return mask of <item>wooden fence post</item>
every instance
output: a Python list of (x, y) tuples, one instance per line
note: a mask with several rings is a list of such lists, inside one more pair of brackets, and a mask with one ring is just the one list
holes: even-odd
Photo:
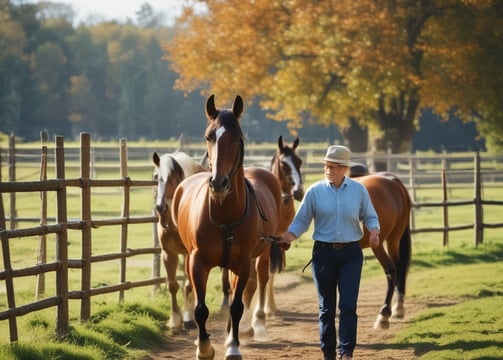
[[(9, 139), (9, 181), (16, 181), (16, 165), (15, 136), (10, 134)], [(10, 229), (16, 229), (16, 220), (17, 216), (16, 205), (16, 193), (11, 191), (10, 196)]]
[[(160, 255), (159, 253), (155, 253), (153, 257), (153, 261), (152, 276), (154, 278), (160, 277), (160, 270), (161, 264)], [(153, 247), (155, 248), (159, 248), (160, 246), (159, 239), (158, 235), (157, 222), (153, 222), (152, 225), (153, 243)], [(156, 291), (157, 291), (161, 288), (159, 284), (155, 284), (152, 291), (152, 295), (155, 295)], [(157, 216), (157, 212), (153, 208), (152, 213), (153, 216)]]
[[(39, 235), (39, 244), (37, 252), (37, 264), (45, 264), (47, 259), (47, 243), (46, 234)], [(40, 225), (47, 226), (47, 191), (43, 190), (40, 193), (41, 204)], [(43, 144), (42, 149), (42, 153), (40, 169), (40, 180), (43, 181), (47, 180), (47, 146)], [(41, 295), (45, 295), (45, 273), (41, 273), (37, 275), (36, 299), (39, 299)]]
[(475, 246), (483, 243), (483, 214), (481, 194), (481, 180), (480, 159), (480, 155), (478, 150), (474, 158), (474, 198), (475, 212), (474, 226)]
[[(67, 197), (66, 184), (63, 184), (57, 191), (57, 223), (62, 225), (62, 230), (56, 233), (56, 258), (59, 265), (56, 274), (56, 295), (60, 300), (58, 305), (57, 318), (57, 334), (58, 338), (64, 337), (68, 332), (69, 319), (68, 294), (68, 244), (67, 209)], [(56, 177), (58, 179), (65, 179), (65, 171), (64, 144), (62, 136), (56, 136), (56, 143), (55, 155)]]
[[(121, 223), (121, 247), (120, 270), (120, 283), (122, 284), (126, 282), (126, 261), (128, 237), (128, 226), (127, 222)], [(126, 139), (120, 139), (120, 170), (122, 179), (128, 179), (127, 160), (127, 143)], [(123, 206), (121, 216), (124, 219), (128, 219), (130, 214), (130, 186), (128, 182), (123, 186)], [(122, 288), (119, 292), (119, 302), (123, 302), (124, 298), (124, 291)]]
[[(416, 164), (415, 157), (410, 154), (409, 159), (409, 194), (411, 198), (412, 204), (416, 203), (416, 187), (415, 182)], [(410, 225), (411, 229), (415, 229), (415, 207), (411, 207), (410, 221)]]
[(91, 158), (90, 157), (90, 134), (86, 133), (81, 133), (80, 138), (80, 176), (82, 181), (81, 190), (81, 214), (82, 226), (81, 237), (82, 247), (81, 251), (82, 259), (81, 286), (82, 295), (80, 317), (81, 322), (85, 322), (90, 319), (91, 303), (91, 298), (90, 294), (91, 284), (91, 271), (92, 239), (91, 198), (90, 175)]
[[(10, 341), (14, 342), (18, 340), (17, 323), (15, 308), (16, 308), (14, 286), (13, 281), (10, 251), (9, 239), (8, 234), (4, 231), (2, 231), (0, 239), (2, 248), (3, 261), (5, 274), (5, 278), (7, 298), (7, 305), (9, 309), (12, 309), (8, 315), (9, 323)], [(0, 230), (6, 230), (5, 216), (2, 193), (0, 193)]]
[(448, 246), (449, 240), (449, 231), (448, 208), (448, 193), (446, 175), (445, 162), (443, 165), (442, 173), (442, 177), (443, 199), (443, 220), (444, 224), (443, 235), (443, 247)]

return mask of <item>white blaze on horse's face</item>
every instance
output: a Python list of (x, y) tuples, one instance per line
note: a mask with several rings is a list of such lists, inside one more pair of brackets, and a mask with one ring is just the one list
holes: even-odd
[(282, 161), (288, 165), (290, 169), (291, 173), (291, 176), (293, 184), (293, 191), (298, 191), (301, 183), (301, 177), (294, 164), (290, 156), (286, 156)]
[[(218, 144), (219, 140), (225, 132), (226, 131), (225, 127), (221, 126), (220, 127), (216, 129), (215, 134), (216, 138), (215, 139), (214, 151), (218, 152)], [(218, 157), (216, 153), (214, 153), (213, 156), (213, 158), (209, 160), (212, 162), (212, 169), (217, 169), (217, 165), (215, 161), (216, 161), (217, 157)]]
[(158, 209), (158, 211), (162, 211), (161, 207), (163, 206), (163, 201), (165, 190), (165, 183), (164, 179), (160, 173), (160, 169), (156, 168), (154, 172), (154, 179), (157, 180), (156, 201), (155, 200), (156, 209)]
[[(219, 200), (221, 202), (225, 199), (230, 192), (231, 188), (231, 184), (230, 182), (234, 168), (228, 169), (229, 173), (225, 173), (226, 169), (218, 166), (217, 162), (220, 155), (220, 162), (224, 161), (221, 157), (225, 158), (226, 153), (230, 153), (230, 149), (226, 148), (225, 139), (223, 138), (227, 131), (227, 129), (223, 126), (219, 126), (214, 132), (214, 141), (211, 141), (211, 148), (208, 148), (208, 152), (210, 157), (209, 160), (211, 164), (210, 169), (212, 173), (209, 184), (210, 188), (210, 193), (213, 199)], [(224, 167), (227, 164), (223, 163)]]

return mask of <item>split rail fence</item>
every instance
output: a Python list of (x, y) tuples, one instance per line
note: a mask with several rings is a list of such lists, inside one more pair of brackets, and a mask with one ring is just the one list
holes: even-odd
[[(160, 250), (155, 231), (157, 218), (153, 213), (131, 217), (131, 192), (133, 188), (152, 187), (155, 183), (151, 180), (133, 180), (128, 175), (128, 158), (134, 157), (132, 147), (129, 155), (126, 140), (120, 140), (120, 179), (98, 180), (93, 177), (93, 168), (96, 164), (96, 151), (91, 148), (90, 134), (82, 133), (80, 138), (79, 161), (80, 176), (76, 178), (65, 178), (66, 156), (63, 137), (56, 136), (54, 157), (55, 179), (47, 179), (48, 154), (46, 145), (42, 147), (40, 171), (40, 181), (16, 181), (16, 160), (19, 155), (12, 139), (9, 145), (9, 182), (0, 181), (0, 236), (2, 249), (3, 267), (0, 271), (0, 283), (5, 282), (7, 310), (0, 310), (0, 320), (8, 320), (11, 343), (18, 340), (17, 318), (29, 313), (52, 307), (57, 307), (56, 332), (57, 336), (64, 336), (69, 330), (69, 300), (80, 300), (80, 321), (87, 321), (91, 314), (91, 298), (96, 295), (119, 292), (119, 301), (124, 300), (124, 292), (135, 287), (153, 286), (157, 287), (166, 280), (160, 273)], [(393, 155), (370, 156), (375, 161), (387, 161), (387, 169), (397, 174), (408, 187), (413, 199), (415, 209), (425, 207), (443, 207), (443, 226), (435, 228), (416, 228), (412, 220), (412, 233), (431, 232), (442, 232), (444, 237), (443, 244), (447, 245), (449, 231), (473, 229), (475, 245), (482, 244), (484, 229), (503, 227), (503, 223), (485, 223), (483, 209), (484, 205), (503, 205), (503, 201), (482, 199), (483, 175), (491, 180), (491, 184), (501, 187), (503, 183), (502, 157), (491, 159), (496, 164), (493, 170), (481, 170), (481, 159), (478, 153), (473, 158), (472, 182), (464, 171), (462, 183), (467, 189), (473, 185), (473, 199), (459, 201), (448, 201), (449, 187), (446, 180), (449, 172), (444, 163), (440, 171), (443, 200), (438, 202), (418, 203), (415, 198), (415, 190), (429, 182), (418, 169), (419, 158), (411, 155), (406, 157)], [(55, 261), (49, 262), (44, 258), (34, 265), (22, 268), (14, 268), (10, 244), (12, 240), (30, 236), (40, 236), (40, 249), (44, 252), (47, 234), (54, 234), (56, 243)], [(36, 275), (39, 280), (38, 286), (43, 287), (44, 274), (55, 271), (56, 285), (56, 294), (21, 306), (16, 305), (16, 294), (13, 279)], [(91, 188), (121, 187), (123, 198), (121, 216), (117, 218), (96, 219), (91, 210)], [(105, 226), (120, 226), (121, 240), (120, 251), (116, 253), (93, 255), (92, 229)], [(117, 259), (120, 263), (120, 281), (116, 284), (97, 287), (91, 287), (92, 264)], [(40, 194), (41, 210), (39, 219), (16, 219), (16, 193), (31, 192)], [(127, 258), (151, 253), (153, 268), (152, 276), (148, 279), (133, 281), (126, 279)], [(152, 247), (131, 249), (128, 245), (128, 227), (133, 224), (152, 224)], [(474, 209), (474, 223), (455, 226), (448, 226), (448, 207), (472, 205)], [(321, 172), (320, 161), (324, 150), (320, 148), (303, 151), (305, 173)], [(80, 188), (81, 217), (76, 220), (68, 219), (67, 192), (70, 188)], [(68, 239), (71, 229), (81, 232), (81, 259), (70, 259), (68, 255)], [(273, 148), (267, 155), (250, 151), (245, 159), (251, 164), (267, 165), (273, 153)], [(69, 290), (68, 269), (77, 269), (81, 271), (81, 289)], [(55, 219), (47, 219), (47, 192), (55, 192), (57, 208)], [(5, 213), (3, 194), (10, 194), (10, 216)], [(32, 220), (41, 224), (33, 227), (21, 227), (20, 222)], [(201, 147), (185, 150), (193, 156), (202, 156)], [(151, 158), (152, 149), (142, 149), (140, 157)], [(364, 161), (369, 155), (357, 155)], [(152, 163), (144, 166), (152, 170)]]

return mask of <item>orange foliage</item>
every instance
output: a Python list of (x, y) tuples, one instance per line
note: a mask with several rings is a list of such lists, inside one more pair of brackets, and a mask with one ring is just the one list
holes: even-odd
[(429, 106), (444, 116), (455, 106), (463, 113), (468, 114), (479, 98), (467, 85), (475, 89), (481, 75), (474, 70), (483, 49), (479, 46), (479, 36), (484, 36), (492, 26), (480, 22), (481, 14), (495, 4), (492, 0), (450, 0), (423, 2), (412, 1), (336, 0), (317, 1), (295, 0), (206, 0), (207, 11), (198, 13), (189, 8), (177, 22), (175, 35), (164, 47), (166, 58), (179, 75), (175, 88), (188, 92), (200, 89), (204, 94), (215, 93), (230, 100), (238, 93), (250, 102), (255, 98), (260, 99), (262, 108), (267, 109), (272, 119), (289, 121), (290, 127), (300, 127), (306, 114), (322, 124), (336, 123), (341, 127), (347, 126), (347, 119), (351, 116), (385, 133), (391, 127), (402, 126), (404, 136), (397, 141), (407, 141), (411, 138), (418, 111)]

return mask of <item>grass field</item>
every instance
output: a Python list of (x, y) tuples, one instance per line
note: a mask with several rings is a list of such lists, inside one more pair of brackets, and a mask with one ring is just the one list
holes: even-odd
[[(475, 248), (473, 229), (450, 232), (448, 247), (442, 247), (442, 233), (421, 233), (413, 236), (413, 253), (407, 297), (426, 302), (442, 303), (446, 305), (429, 309), (417, 317), (415, 322), (390, 342), (396, 346), (413, 346), (417, 354), (426, 359), (490, 359), (503, 358), (503, 242), (501, 229), (485, 229), (484, 243)], [(149, 349), (164, 340), (161, 333), (169, 311), (164, 288), (154, 294), (151, 287), (128, 290), (123, 304), (118, 305), (118, 293), (97, 296), (92, 298), (92, 319), (86, 324), (79, 324), (79, 301), (70, 301), (71, 331), (66, 341), (57, 342), (54, 337), (56, 308), (28, 314), (18, 318), (19, 343), (9, 344), (8, 321), (0, 321), (0, 359), (141, 359)], [(119, 217), (121, 213), (122, 189), (93, 189), (92, 202), (93, 218)], [(10, 240), (10, 249), (14, 268), (33, 266), (37, 261), (38, 237)], [(120, 248), (121, 229), (117, 226), (106, 226), (93, 230), (93, 255), (118, 252)], [(312, 244), (308, 232), (288, 251), (287, 271), (299, 271), (309, 258)], [(110, 261), (93, 265), (92, 287), (119, 283), (119, 261)], [(127, 280), (138, 280), (150, 278), (152, 271), (152, 254), (128, 259)], [(152, 224), (128, 226), (128, 248), (150, 247), (152, 243)], [(134, 189), (131, 193), (131, 215), (150, 215), (152, 207), (152, 189)], [(16, 306), (35, 301), (36, 277), (15, 278)], [(442, 227), (442, 208), (425, 208), (415, 209), (414, 218), (416, 227)], [(20, 193), (16, 198), (17, 217), (36, 218), (40, 216), (40, 202), (28, 193)], [(210, 277), (208, 303), (211, 312), (218, 310), (221, 300), (219, 270), (215, 268)], [(454, 206), (449, 211), (449, 225), (473, 223), (473, 206)], [(80, 218), (80, 189), (72, 189), (67, 195), (69, 218)], [(367, 248), (363, 281), (383, 274), (379, 265)], [(80, 231), (69, 231), (69, 258), (76, 259), (81, 258)], [(501, 207), (489, 206), (484, 209), (484, 220), (487, 224), (500, 222)], [(441, 190), (425, 189), (417, 191), (417, 198), (423, 201), (441, 201)], [(503, 200), (503, 186), (484, 189), (484, 200)], [(465, 189), (454, 189), (449, 194), (451, 200), (470, 199), (473, 195)], [(70, 290), (80, 288), (80, 270), (70, 270)], [(46, 274), (46, 297), (55, 294), (55, 275)], [(7, 309), (5, 282), (0, 282), (0, 311)], [(55, 216), (56, 199), (54, 194), (48, 194), (48, 217)], [(48, 236), (48, 261), (53, 261), (55, 252), (54, 236)], [(4, 193), (3, 200), (8, 214), (9, 200)], [(310, 175), (307, 179), (307, 185), (319, 177)], [(149, 174), (137, 174), (142, 179), (149, 179)], [(37, 225), (23, 222), (20, 227)], [(5, 268), (1, 259), (0, 269)]]

